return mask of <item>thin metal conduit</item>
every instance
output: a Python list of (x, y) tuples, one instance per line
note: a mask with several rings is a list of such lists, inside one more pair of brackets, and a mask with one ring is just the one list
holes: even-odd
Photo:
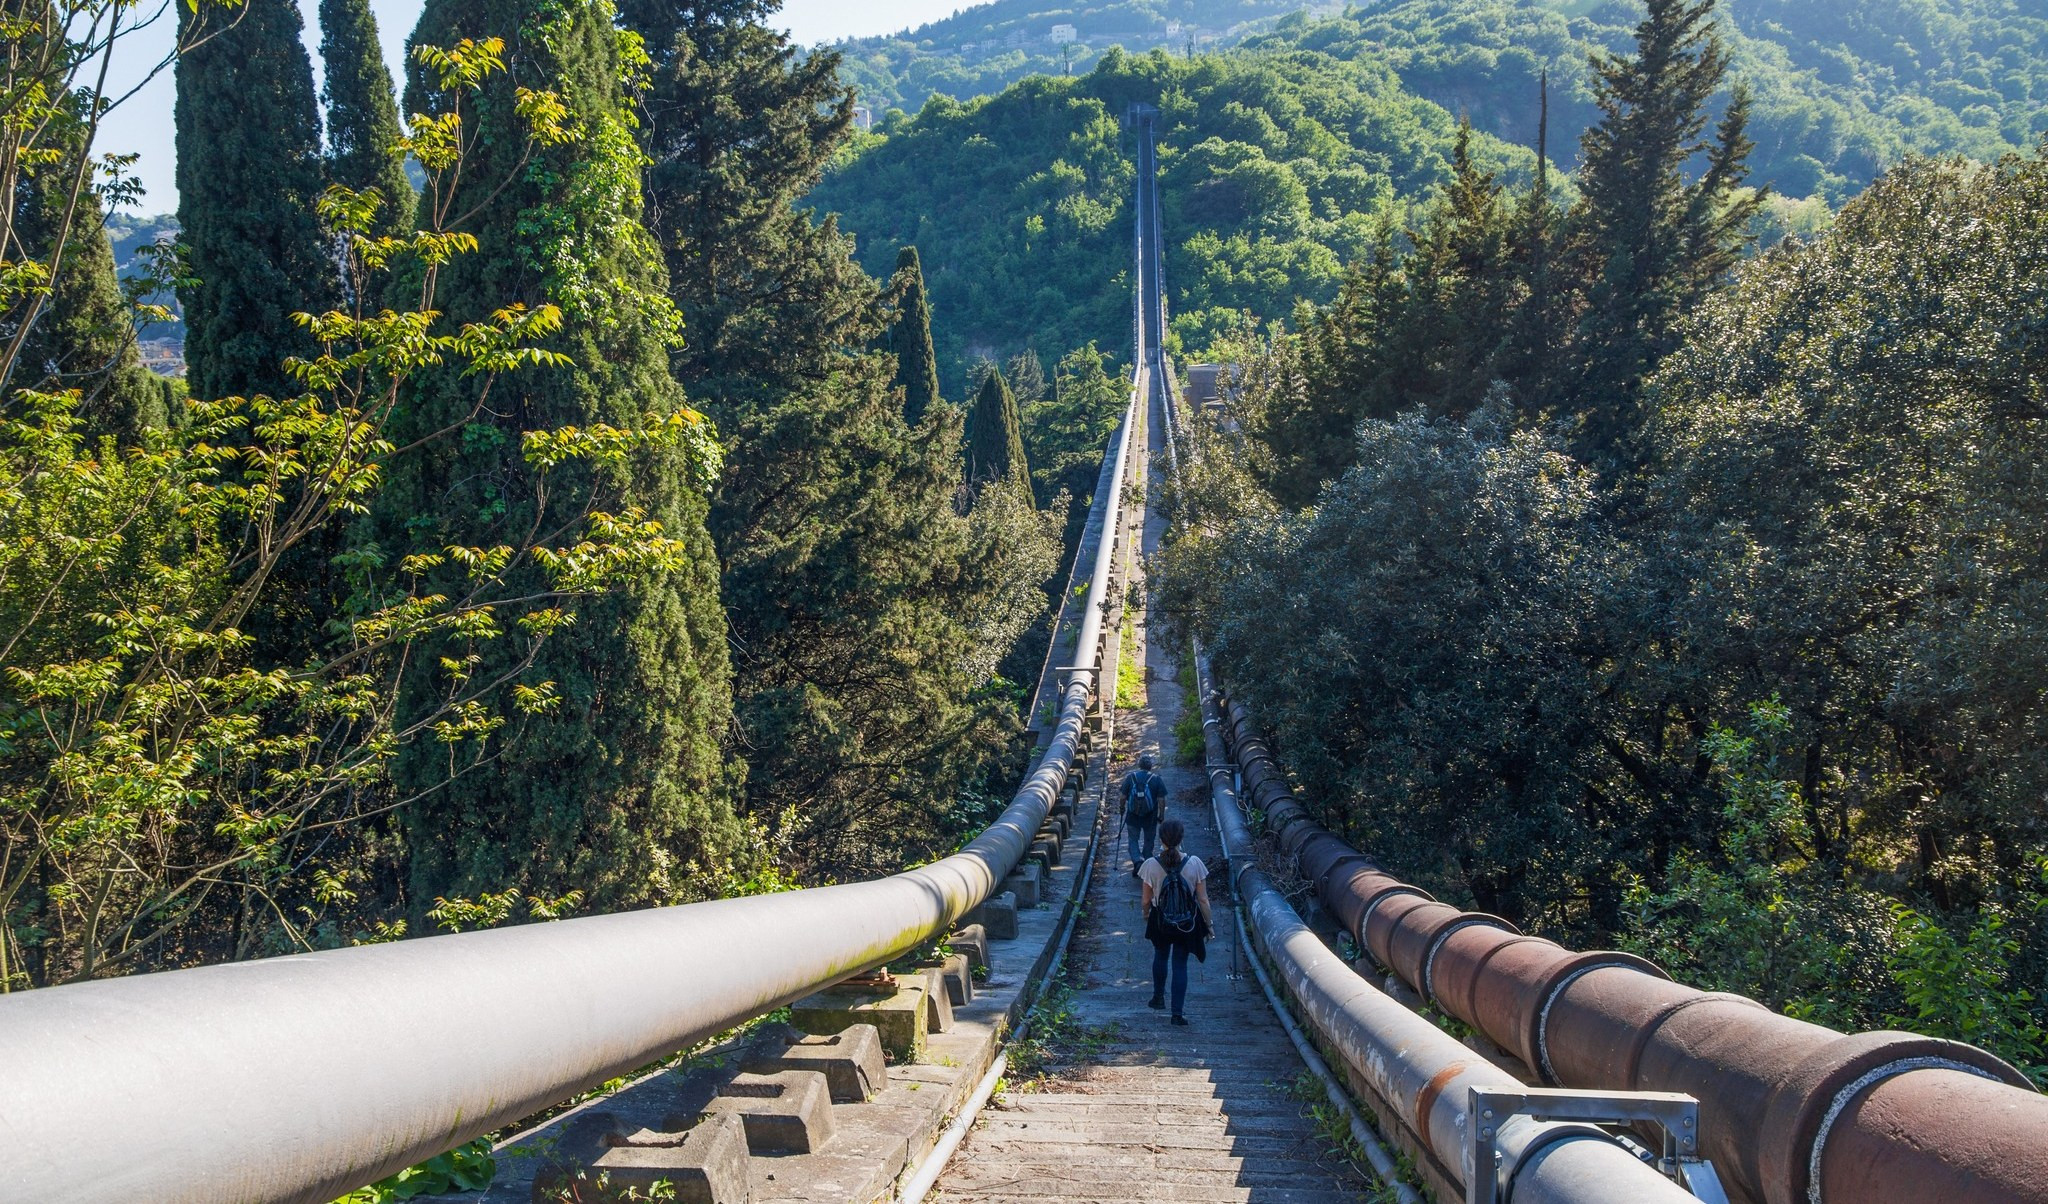
[(0, 997), (0, 1203), (319, 1204), (938, 938), (991, 892), (1027, 850), (1076, 761), (1092, 693), (1134, 418), (1141, 394), (1135, 390), (1097, 490), (1090, 526), (1100, 533), (1071, 676), (1052, 743), (1002, 816), (958, 855), (878, 881), (592, 917), (55, 987)]

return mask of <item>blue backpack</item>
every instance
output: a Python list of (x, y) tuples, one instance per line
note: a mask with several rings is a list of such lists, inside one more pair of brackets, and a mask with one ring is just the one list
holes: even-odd
[(1152, 789), (1155, 776), (1144, 770), (1134, 770), (1125, 778), (1124, 791), (1126, 803), (1126, 816), (1129, 820), (1141, 823), (1149, 822), (1157, 816), (1157, 809)]

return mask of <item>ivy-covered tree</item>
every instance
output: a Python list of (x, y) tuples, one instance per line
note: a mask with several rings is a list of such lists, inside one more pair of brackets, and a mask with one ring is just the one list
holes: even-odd
[(1028, 489), (1030, 477), (1028, 459), (1023, 445), (1021, 420), (1016, 402), (999, 369), (990, 364), (967, 416), (965, 455), (967, 485), (975, 488), (991, 481), (1018, 482)]
[[(460, 432), (397, 458), (377, 516), (378, 544), (357, 558), (377, 574), (414, 570), (441, 593), (463, 598), (478, 577), (546, 584), (538, 564), (480, 565), (459, 549), (498, 546), (532, 529), (551, 531), (596, 490), (619, 500), (601, 524), (658, 525), (664, 557), (635, 589), (589, 600), (537, 653), (503, 640), (479, 648), (452, 636), (437, 641), (439, 679), (416, 678), (404, 702), (417, 715), (462, 681), (523, 672), (554, 684), (515, 721), (482, 741), (406, 750), (395, 766), (401, 790), (422, 793), (403, 813), (415, 910), (437, 898), (513, 887), (550, 896), (577, 889), (599, 908), (678, 899), (716, 890), (741, 838), (718, 741), (731, 717), (726, 632), (705, 518), (705, 489), (718, 466), (715, 446), (648, 447), (603, 468), (543, 475), (545, 447), (522, 446), (522, 431), (563, 425), (604, 432), (689, 423), (684, 398), (667, 365), (681, 322), (667, 296), (659, 250), (641, 223), (640, 159), (625, 80), (640, 57), (638, 37), (615, 29), (607, 5), (526, 0), (430, 0), (414, 34), (407, 109), (453, 129), (472, 157), (451, 194), (424, 198), (437, 212), (466, 213), (479, 249), (435, 270), (451, 319), (484, 322), (488, 304), (560, 302), (563, 326), (545, 345), (566, 360), (507, 380), (482, 399), (455, 370), (427, 374), (404, 396), (394, 424), (400, 446), (438, 431)], [(473, 97), (438, 48), (502, 37), (506, 70), (490, 76)], [(522, 134), (527, 122), (551, 131), (534, 147)], [(549, 97), (525, 91), (532, 80), (549, 81)]]
[(294, 313), (321, 313), (330, 308), (338, 292), (335, 258), (315, 209), (323, 188), (320, 124), (299, 9), (291, 0), (248, 0), (238, 7), (176, 5), (183, 51), (176, 64), (176, 167), (181, 235), (191, 281), (180, 288), (190, 389), (199, 398), (285, 393), (295, 387), (282, 366), (287, 358), (312, 354), (315, 341), (291, 319)]
[[(1582, 138), (1581, 200), (1571, 216), (1573, 243), (1586, 300), (1574, 336), (1576, 407), (1583, 417), (1585, 445), (1599, 458), (1625, 457), (1643, 380), (1678, 343), (1677, 325), (1733, 267), (1751, 220), (1762, 203), (1760, 194), (1737, 192), (1746, 175), (1748, 94), (1738, 86), (1712, 139), (1706, 138), (1707, 105), (1726, 77), (1728, 56), (1713, 22), (1714, 0), (1649, 0), (1632, 56), (1602, 56), (1596, 64), (1594, 90), (1603, 119)], [(1706, 168), (1697, 179), (1686, 179), (1685, 165), (1697, 155), (1706, 156)]]
[(936, 355), (931, 334), (931, 315), (918, 249), (913, 245), (899, 249), (893, 281), (898, 299), (897, 317), (889, 329), (888, 340), (897, 365), (896, 383), (904, 392), (904, 413), (906, 421), (916, 425), (940, 396)]
[(327, 178), (333, 183), (362, 193), (375, 188), (382, 200), (371, 229), (380, 236), (400, 236), (414, 229), (416, 198), (406, 172), (401, 127), (391, 79), (383, 58), (377, 23), (367, 0), (321, 0), (319, 12), (327, 126)]

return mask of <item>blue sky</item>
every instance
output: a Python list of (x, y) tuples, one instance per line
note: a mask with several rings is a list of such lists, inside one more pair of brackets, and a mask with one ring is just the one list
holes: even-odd
[[(175, 209), (173, 138), (174, 89), (167, 69), (112, 113), (104, 123), (99, 148), (102, 152), (139, 154), (135, 170), (147, 191), (137, 209), (146, 214)], [(800, 42), (809, 43), (891, 32), (946, 16), (963, 6), (958, 0), (789, 0), (776, 18)], [(117, 95), (143, 78), (148, 67), (161, 60), (172, 44), (172, 19), (167, 11), (163, 18), (124, 45), (108, 92)], [(405, 42), (422, 6), (422, 0), (372, 0), (388, 63), (398, 78)], [(318, 73), (317, 0), (300, 0), (307, 26), (306, 39)]]

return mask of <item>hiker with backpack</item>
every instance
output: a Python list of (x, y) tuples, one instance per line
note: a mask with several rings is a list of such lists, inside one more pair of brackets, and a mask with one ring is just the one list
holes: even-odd
[(1128, 833), (1132, 877), (1139, 876), (1140, 866), (1152, 855), (1155, 838), (1164, 815), (1167, 792), (1163, 778), (1154, 771), (1154, 759), (1149, 753), (1139, 757), (1138, 767), (1125, 777), (1122, 788), (1124, 809), (1123, 824)]
[(1165, 1008), (1168, 974), (1171, 969), (1171, 1023), (1187, 1025), (1183, 1012), (1187, 988), (1187, 958), (1191, 952), (1198, 960), (1206, 960), (1206, 941), (1213, 933), (1206, 881), (1209, 872), (1199, 858), (1180, 851), (1186, 828), (1180, 820), (1168, 820), (1159, 826), (1160, 853), (1145, 861), (1139, 872), (1141, 884), (1141, 909), (1146, 918), (1145, 936), (1154, 944), (1153, 992), (1147, 1006), (1156, 1009)]

